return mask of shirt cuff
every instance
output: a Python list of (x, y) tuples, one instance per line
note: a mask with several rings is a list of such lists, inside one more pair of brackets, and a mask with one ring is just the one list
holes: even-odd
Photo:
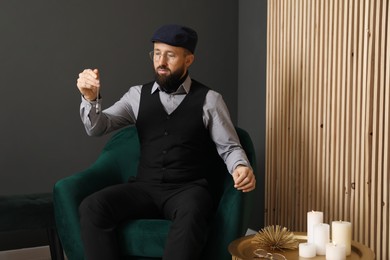
[(82, 105), (83, 107), (88, 108), (88, 115), (92, 109), (96, 111), (94, 112), (97, 112), (96, 107), (98, 105), (99, 112), (101, 112), (101, 105), (102, 99), (98, 98), (100, 99), (98, 101), (94, 100), (96, 101), (90, 101), (86, 99), (85, 99), (83, 95), (81, 95)]
[(253, 170), (249, 162), (244, 160), (240, 160), (234, 163), (232, 168), (230, 172), (230, 174), (234, 174), (233, 173), (237, 167), (241, 165), (241, 166), (245, 166), (251, 168)]

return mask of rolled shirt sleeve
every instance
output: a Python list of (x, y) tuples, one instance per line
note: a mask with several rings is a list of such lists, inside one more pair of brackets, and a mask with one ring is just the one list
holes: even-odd
[(204, 106), (204, 120), (206, 125), (209, 129), (211, 137), (215, 144), (218, 152), (225, 163), (230, 174), (232, 174), (237, 166), (240, 165), (251, 167), (250, 163), (240, 143), (239, 138), (230, 117), (228, 109), (221, 95), (211, 89), (207, 94)]
[[(113, 105), (99, 113), (96, 113), (96, 101), (88, 101), (82, 97), (80, 108), (80, 116), (88, 135), (93, 136), (101, 136), (126, 126), (135, 124), (138, 111), (141, 86), (135, 86), (130, 88), (128, 92), (124, 94), (122, 98)], [(99, 99), (99, 107), (102, 108), (103, 99)]]

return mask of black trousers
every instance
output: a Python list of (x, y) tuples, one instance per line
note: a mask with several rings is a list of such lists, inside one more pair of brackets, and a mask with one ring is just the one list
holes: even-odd
[(155, 184), (135, 181), (108, 187), (89, 196), (83, 200), (79, 208), (82, 239), (87, 260), (118, 260), (123, 258), (117, 239), (116, 229), (119, 224), (130, 219), (149, 219), (162, 218), (172, 220), (172, 224), (165, 247), (163, 260), (198, 260), (205, 243), (209, 221), (214, 212), (212, 199), (205, 180), (200, 180), (184, 184), (172, 184), (164, 183)]

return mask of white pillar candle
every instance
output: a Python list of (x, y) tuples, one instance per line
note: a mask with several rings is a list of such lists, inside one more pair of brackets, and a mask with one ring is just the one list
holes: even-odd
[(317, 211), (312, 211), (307, 213), (307, 231), (308, 243), (314, 243), (314, 225), (321, 223), (323, 223), (323, 212)]
[(326, 251), (326, 246), (330, 241), (330, 228), (329, 224), (322, 223), (314, 225), (314, 243), (316, 247), (316, 254), (319, 255), (325, 255)]
[(346, 253), (348, 257), (351, 253), (351, 249), (352, 231), (352, 226), (350, 222), (342, 221), (333, 221), (332, 224), (332, 241), (333, 243), (345, 245)]
[(346, 258), (346, 247), (343, 245), (336, 244), (332, 243), (328, 243), (326, 246), (326, 260), (345, 260)]
[(316, 256), (316, 248), (314, 244), (306, 243), (300, 243), (299, 246), (299, 256), (302, 257), (307, 258), (311, 258)]

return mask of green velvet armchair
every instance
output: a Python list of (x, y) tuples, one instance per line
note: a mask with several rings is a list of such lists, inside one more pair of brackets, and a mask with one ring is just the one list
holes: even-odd
[[(90, 194), (110, 185), (127, 182), (130, 176), (136, 175), (139, 156), (139, 142), (136, 127), (129, 127), (116, 132), (106, 145), (98, 158), (90, 167), (83, 171), (58, 181), (54, 187), (54, 206), (56, 223), (60, 239), (66, 255), (69, 260), (84, 260), (83, 248), (80, 233), (78, 208), (82, 200)], [(252, 202), (253, 192), (243, 193), (234, 189), (232, 178), (226, 169), (218, 175), (211, 178), (210, 183), (215, 186), (215, 190), (220, 198), (216, 214), (211, 227), (206, 247), (202, 259), (224, 260), (232, 259), (227, 250), (229, 243), (240, 236), (244, 235), (247, 228)], [(133, 259), (158, 259), (162, 256), (166, 237), (170, 227), (170, 221), (161, 219), (149, 220), (141, 219), (139, 220), (130, 220), (118, 229), (118, 234), (124, 258)], [(255, 156), (252, 142), (247, 132), (240, 128), (236, 128), (242, 145), (256, 173)]]

